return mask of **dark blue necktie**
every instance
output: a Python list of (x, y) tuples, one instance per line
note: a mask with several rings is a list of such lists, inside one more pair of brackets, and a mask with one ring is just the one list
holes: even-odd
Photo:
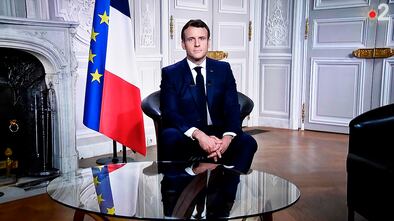
[(201, 72), (201, 68), (203, 67), (198, 66), (194, 68), (197, 73), (196, 80), (197, 97), (198, 107), (202, 117), (203, 125), (207, 125), (207, 115), (206, 100), (205, 89), (204, 78)]

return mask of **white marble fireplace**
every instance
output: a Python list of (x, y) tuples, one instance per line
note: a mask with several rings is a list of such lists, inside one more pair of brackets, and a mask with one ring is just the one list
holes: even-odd
[(40, 60), (44, 67), (45, 71), (45, 82), (49, 88), (51, 85), (55, 92), (56, 100), (52, 107), (55, 111), (53, 126), (53, 167), (58, 169), (63, 173), (75, 170), (78, 166), (78, 155), (76, 150), (75, 101), (75, 88), (77, 64), (75, 54), (72, 49), (73, 39), (78, 24), (73, 22), (51, 21), (36, 20), (21, 18), (0, 17), (0, 47), (7, 48), (20, 49), (33, 55)]

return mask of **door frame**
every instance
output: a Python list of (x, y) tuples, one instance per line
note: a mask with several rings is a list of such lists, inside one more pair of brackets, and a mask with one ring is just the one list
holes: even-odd
[(163, 0), (165, 1), (160, 1), (161, 3), (161, 26), (162, 30), (161, 35), (162, 57), (163, 55), (161, 67), (164, 67), (168, 65), (169, 65), (169, 59), (170, 55), (169, 46), (168, 41), (169, 43), (169, 38), (170, 32), (169, 28), (170, 22), (169, 24), (170, 19), (169, 10), (170, 12), (170, 7), (169, 0)]
[[(309, 12), (305, 9), (309, 6), (309, 1), (302, 1), (294, 0), (293, 7), (293, 22), (294, 20), (293, 27), (292, 46), (293, 44), (292, 61), (291, 63), (292, 67), (291, 71), (290, 94), (292, 95), (290, 101), (290, 129), (299, 129), (304, 130), (303, 125), (302, 118), (303, 114), (303, 104), (305, 101), (305, 95), (306, 87), (305, 89), (306, 61), (306, 48), (308, 39), (305, 39), (305, 29), (306, 27), (305, 22)], [(294, 13), (296, 12), (303, 12), (301, 13)]]

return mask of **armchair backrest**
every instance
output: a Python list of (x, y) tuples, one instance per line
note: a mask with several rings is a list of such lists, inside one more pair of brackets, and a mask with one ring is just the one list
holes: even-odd
[[(149, 117), (153, 119), (153, 121), (161, 121), (160, 100), (160, 91), (156, 91), (144, 98), (142, 101), (142, 109), (145, 114)], [(249, 97), (244, 94), (240, 92), (238, 92), (238, 99), (240, 106), (240, 114), (241, 122), (250, 114), (254, 107), (254, 103)]]
[[(153, 120), (155, 128), (156, 136), (157, 139), (158, 135), (162, 129), (161, 115), (160, 106), (160, 90), (155, 92), (154, 92), (142, 100), (141, 106), (144, 113)], [(254, 103), (249, 97), (244, 94), (240, 92), (238, 92), (238, 99), (240, 106), (240, 113), (241, 124), (244, 119), (251, 113), (254, 107)], [(159, 148), (157, 148), (157, 159), (159, 159)], [(159, 147), (159, 144), (156, 146)]]
[[(156, 138), (157, 138), (162, 128), (161, 114), (160, 107), (160, 90), (154, 92), (146, 97), (142, 102), (141, 106), (144, 113), (153, 120), (155, 128)], [(238, 91), (238, 101), (240, 105), (240, 118), (241, 126), (244, 119), (250, 114), (254, 107), (254, 102), (248, 97), (242, 93)], [(228, 57), (228, 53), (223, 51), (210, 51), (207, 53), (207, 57), (217, 60), (221, 60)], [(157, 140), (157, 160), (160, 160), (160, 151), (158, 139)]]

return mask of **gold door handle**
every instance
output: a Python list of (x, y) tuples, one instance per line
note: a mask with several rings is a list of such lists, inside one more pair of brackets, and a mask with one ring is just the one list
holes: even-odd
[(375, 58), (388, 58), (394, 55), (394, 49), (388, 48), (366, 48), (364, 49), (358, 49), (352, 52), (352, 55), (358, 58), (374, 59)]
[(228, 52), (222, 51), (208, 51), (207, 56), (208, 57), (216, 60), (220, 60), (224, 59), (228, 57)]

